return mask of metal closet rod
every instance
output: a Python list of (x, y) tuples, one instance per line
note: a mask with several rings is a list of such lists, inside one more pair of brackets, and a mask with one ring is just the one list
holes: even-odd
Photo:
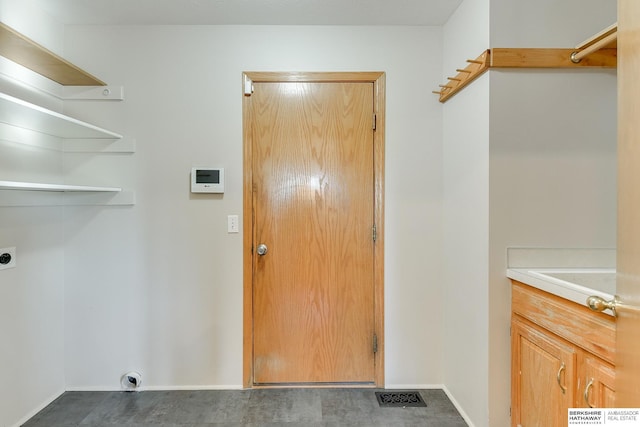
[(579, 63), (582, 59), (612, 43), (617, 41), (617, 31), (611, 34), (596, 42), (582, 50), (573, 52), (571, 55), (571, 60), (575, 63)]
[(571, 62), (578, 63), (584, 58), (601, 49), (609, 47), (616, 47), (617, 39), (617, 23), (614, 23), (577, 46), (575, 51), (571, 55)]

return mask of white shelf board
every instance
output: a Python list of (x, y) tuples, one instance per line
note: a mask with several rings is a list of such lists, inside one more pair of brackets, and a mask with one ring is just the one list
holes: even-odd
[(64, 139), (62, 145), (62, 151), (66, 153), (135, 153), (136, 149), (136, 139), (124, 137), (121, 139), (116, 141), (112, 141), (101, 139)]
[(123, 189), (116, 187), (108, 187), (86, 186), (54, 184), (40, 183), (22, 182), (8, 181), (0, 181), (0, 190), (10, 190), (33, 191), (64, 192), (119, 192)]
[(0, 122), (19, 127), (67, 139), (82, 138), (115, 139), (121, 139), (123, 136), (116, 133), (56, 112), (8, 95), (0, 92)]
[(135, 205), (136, 199), (135, 191), (123, 189), (121, 192), (81, 192), (77, 191), (71, 192), (35, 191), (21, 191), (7, 190), (0, 188), (0, 207), (39, 207), (48, 206), (52, 207), (57, 206), (131, 206)]

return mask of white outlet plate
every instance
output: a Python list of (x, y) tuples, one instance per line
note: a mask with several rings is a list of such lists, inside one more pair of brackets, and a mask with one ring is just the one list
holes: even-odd
[(10, 268), (14, 268), (16, 265), (16, 247), (9, 247), (7, 248), (0, 248), (0, 256), (4, 254), (8, 254), (12, 257), (11, 258), (10, 262), (6, 264), (0, 264), (0, 270), (8, 269)]

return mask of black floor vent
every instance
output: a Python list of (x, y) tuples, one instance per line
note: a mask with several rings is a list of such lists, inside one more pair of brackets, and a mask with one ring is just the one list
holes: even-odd
[(427, 407), (426, 402), (422, 398), (419, 392), (375, 392), (380, 407)]

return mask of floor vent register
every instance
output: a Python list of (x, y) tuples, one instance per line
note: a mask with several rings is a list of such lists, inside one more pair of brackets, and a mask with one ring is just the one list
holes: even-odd
[(419, 392), (388, 392), (375, 392), (380, 407), (426, 407), (427, 405), (423, 399)]

